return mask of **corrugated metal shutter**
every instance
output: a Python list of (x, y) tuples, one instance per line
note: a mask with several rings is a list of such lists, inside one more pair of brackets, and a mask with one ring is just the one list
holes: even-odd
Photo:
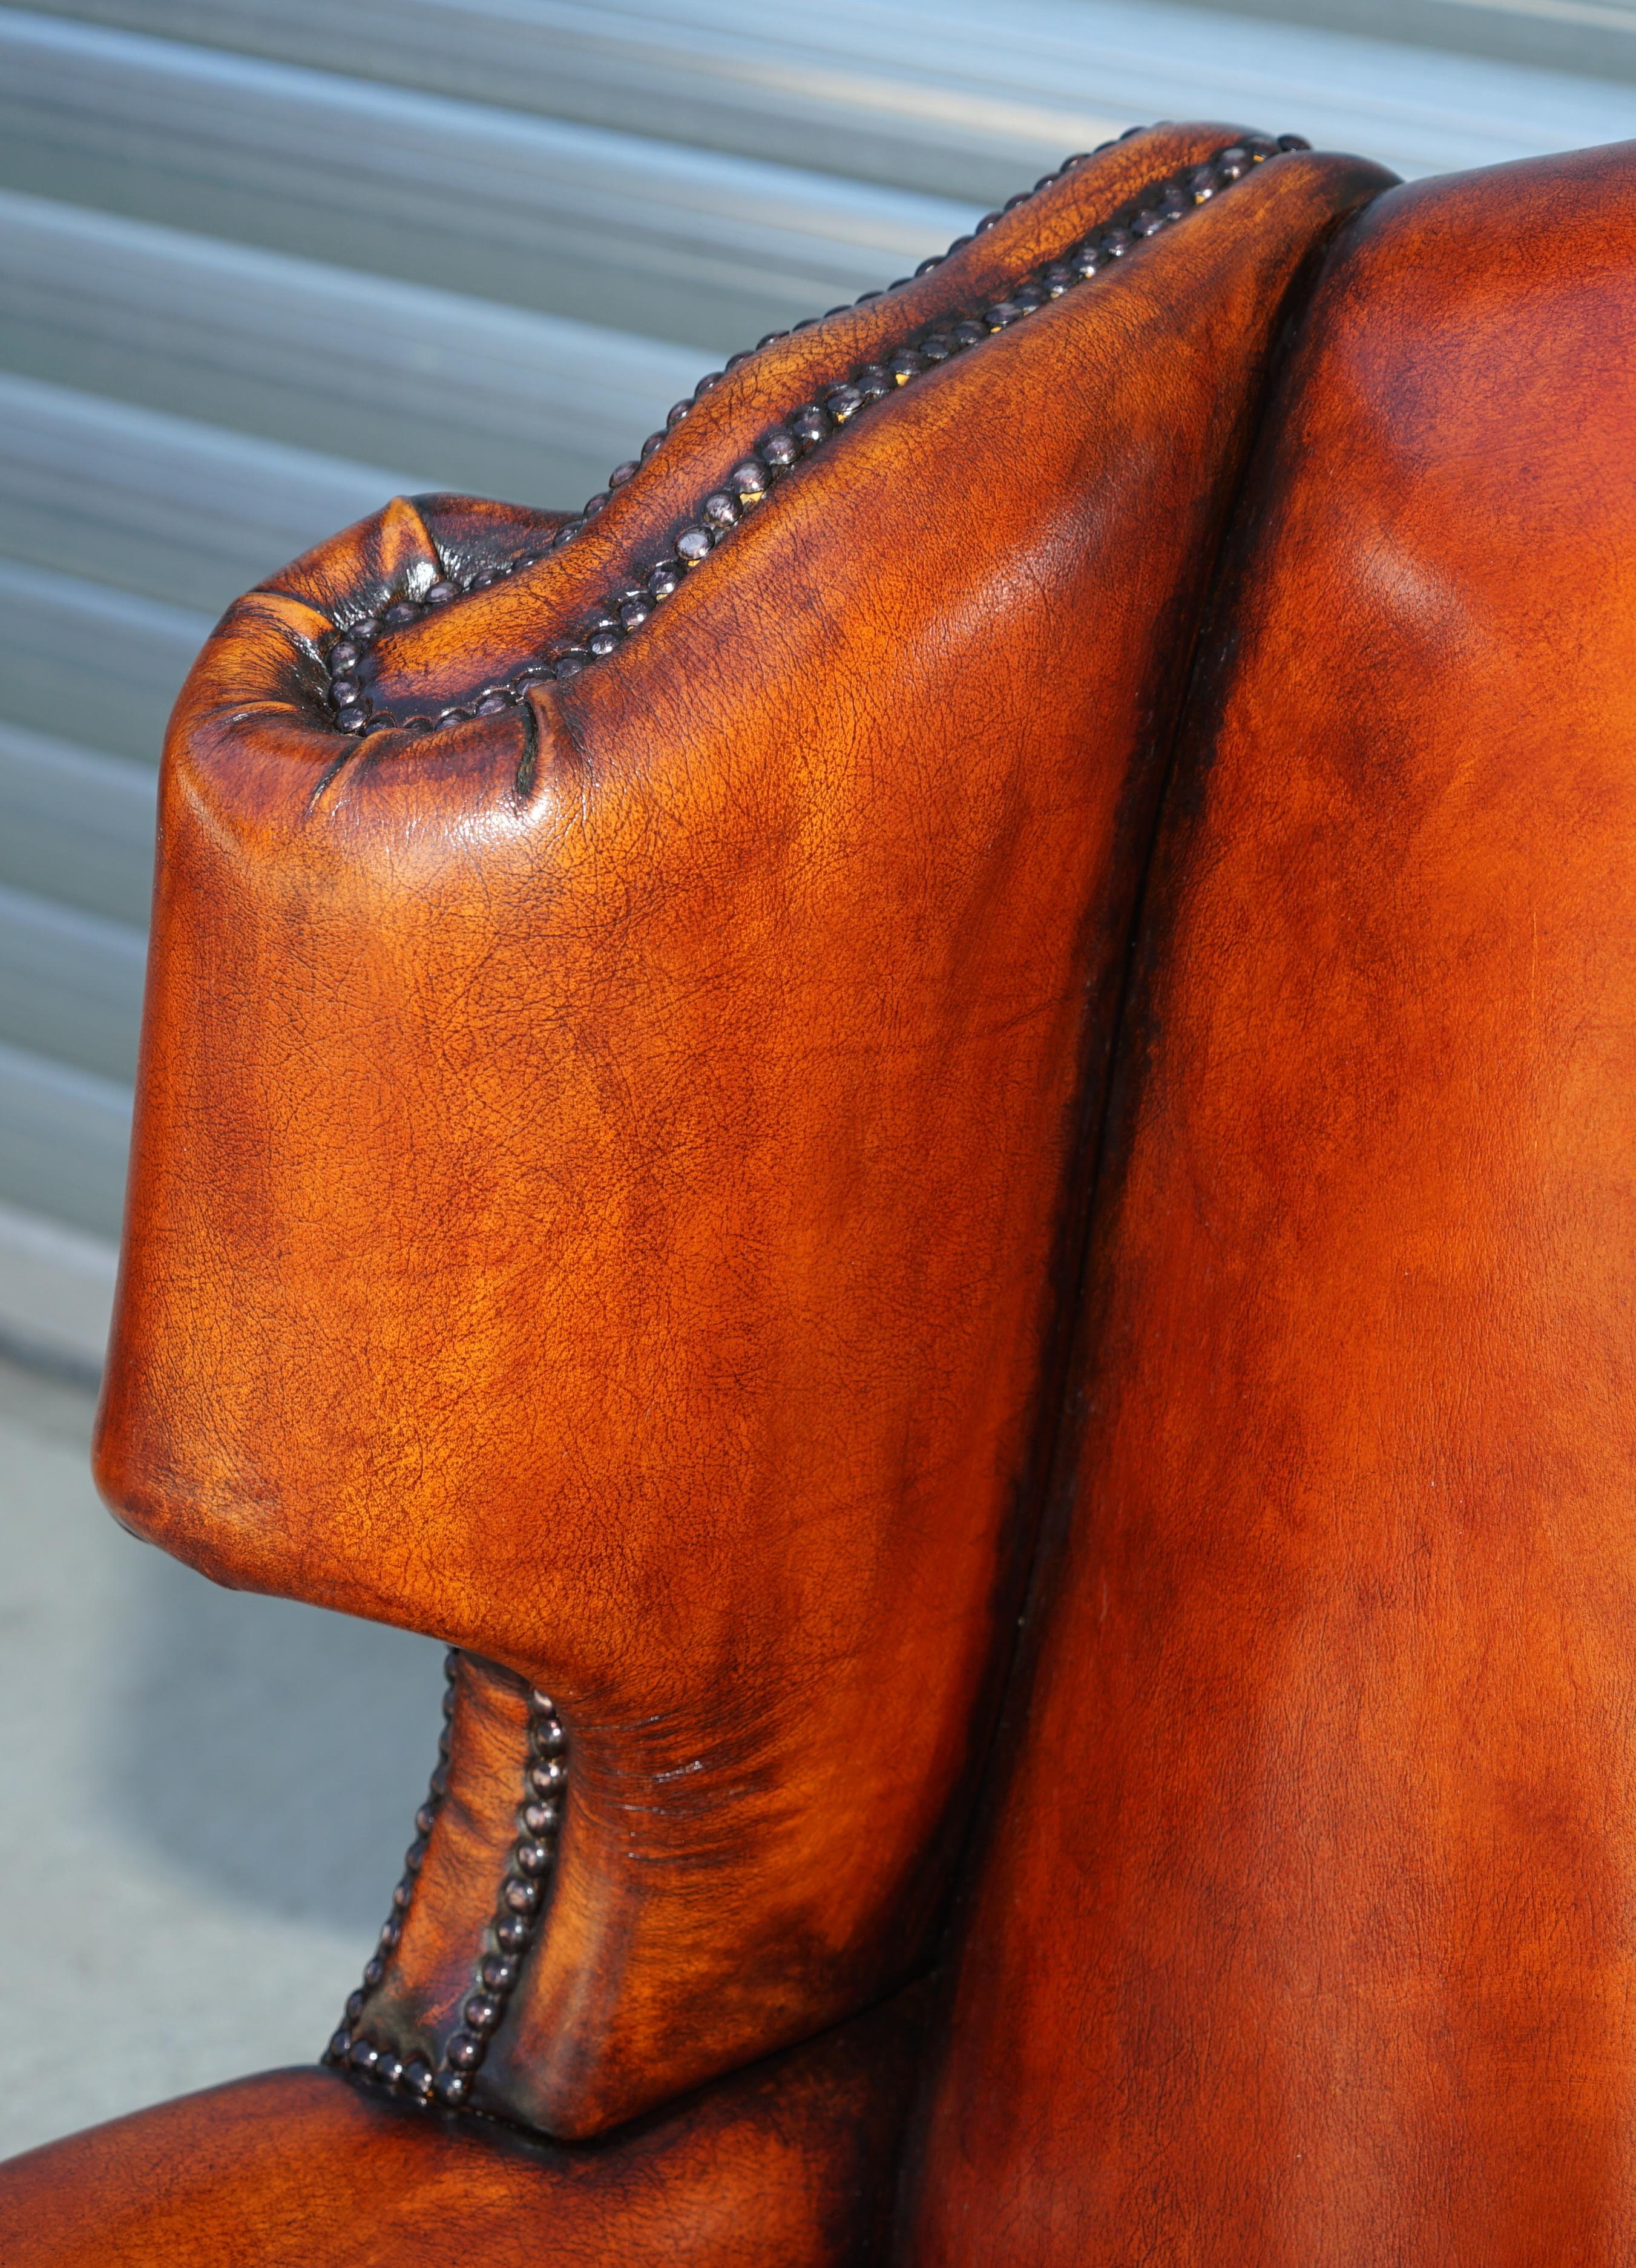
[[(1215, 115), (1299, 130), (1418, 173), (1636, 133), (1636, 15), (1545, 0), (1436, 0), (1416, 15), (1408, 0), (1268, 0), (1277, 23), (1207, 5), (829, 0), (821, 18), (743, 0), (654, 0), (623, 7), (527, 0), (85, 0), (0, 16), (0, 1330), (94, 1358), (111, 1282), (141, 977), (155, 762), (165, 712), (210, 620), (239, 589), (400, 489), (447, 485), (568, 505), (591, 492), (706, 365), (770, 328), (890, 280), (1062, 157), (1150, 116)], [(1607, 76), (1578, 77), (1517, 61), (1556, 36)], [(1450, 42), (1489, 47), (1486, 57), (1425, 46), (1427, 22)]]

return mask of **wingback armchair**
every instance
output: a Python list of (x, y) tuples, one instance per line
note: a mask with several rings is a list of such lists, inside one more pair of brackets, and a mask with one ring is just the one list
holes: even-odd
[(448, 1644), (447, 1729), (384, 1929), (321, 2060), (139, 2113), (0, 2169), (7, 2268), (1629, 2268), (1636, 2220), (1636, 155), (1610, 149), (1405, 187), (1368, 163), (1201, 124), (1145, 131), (1063, 167), (914, 277), (733, 357), (574, 516), (441, 495), (397, 501), (230, 608), (181, 695), (166, 754), (151, 964), (124, 1264), (96, 1457), (116, 1515), (216, 1579), (432, 1632)]

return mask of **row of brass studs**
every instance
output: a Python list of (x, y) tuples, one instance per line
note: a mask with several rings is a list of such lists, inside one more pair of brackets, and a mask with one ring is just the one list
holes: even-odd
[(438, 1741), (438, 1760), (424, 1801), (415, 1815), (416, 1837), (405, 1854), (404, 1872), (393, 1893), (391, 1912), (380, 1935), (377, 1950), (365, 1966), (361, 1985), (348, 1999), (343, 2022), (329, 2041), (324, 2060), (409, 2086), (412, 2092), (429, 2093), (432, 2074), (419, 2058), (408, 2066), (371, 2041), (359, 2028), (368, 2000), (385, 1977), (387, 1962), (398, 1946), (426, 1852), (431, 1832), (447, 1791), (458, 1653), (451, 1648), (445, 1658), (444, 1725)]
[[(1142, 194), (1124, 218), (1094, 232), (1059, 258), (1042, 264), (1002, 298), (973, 315), (946, 318), (882, 362), (865, 364), (767, 434), (677, 532), (669, 550), (640, 580), (612, 594), (575, 635), (556, 644), (549, 654), (434, 715), (409, 718), (396, 728), (417, 733), (435, 730), (514, 707), (536, 684), (567, 680), (613, 652), (635, 632), (794, 467), (871, 406), (926, 372), (980, 343), (1115, 264), (1147, 239), (1180, 221), (1277, 153), (1308, 147), (1301, 136), (1249, 136)], [(441, 578), (417, 599), (405, 596), (345, 627), (327, 654), (333, 717), (338, 730), (362, 733), (392, 725), (393, 719), (372, 712), (367, 687), (372, 673), (372, 645), (383, 630), (402, 627), (455, 599), (538, 563), (547, 554), (537, 550), (482, 571), (463, 582)], [(609, 485), (553, 535), (551, 549), (568, 545), (639, 468), (636, 460), (615, 468)], [(640, 456), (651, 456), (702, 396), (720, 382), (726, 371), (707, 374), (689, 401), (674, 405), (665, 431), (649, 437)], [(1078, 155), (1003, 208), (1008, 212), (1087, 160)], [(965, 236), (916, 271), (922, 275), (974, 239)], [(999, 211), (984, 216), (973, 233), (984, 232), (1003, 216)], [(763, 348), (787, 334), (772, 332), (758, 344)], [(748, 357), (741, 354), (726, 364), (727, 372)]]
[[(366, 2021), (368, 1999), (385, 1977), (387, 1959), (397, 1947), (432, 1824), (447, 1788), (450, 1731), (446, 1722), (429, 1799), (416, 1815), (417, 1837), (407, 1855), (405, 1875), (394, 1892), (394, 1909), (360, 1988), (349, 1998), (344, 2022), (328, 2043), (324, 2060), (374, 2080), (412, 2100), (457, 2108), (465, 2104), (516, 1984), (539, 1923), (555, 1861), (567, 1778), (564, 1731), (550, 1697), (534, 1690), (529, 1699), (525, 1786), (508, 1867), (459, 2027), (446, 2038), (435, 2069), (423, 2056), (402, 2057), (394, 2047), (372, 2037)], [(456, 1656), (452, 1652), (446, 1666), (445, 1719), (453, 1716)]]

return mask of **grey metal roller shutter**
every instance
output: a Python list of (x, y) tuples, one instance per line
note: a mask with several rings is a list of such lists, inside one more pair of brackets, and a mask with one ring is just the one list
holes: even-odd
[(95, 1361), (111, 1284), (140, 985), (157, 750), (168, 703), (211, 618), (237, 591), (400, 489), (447, 485), (569, 505), (593, 489), (706, 365), (772, 328), (890, 280), (1063, 156), (1153, 115), (1222, 115), (1367, 151), (1409, 174), (1636, 133), (1636, 12), (1531, 0), (1265, 0), (1265, 15), (1123, 0), (829, 0), (821, 18), (747, 0), (49, 0), (33, 11), (0, 6), (0, 1337)]

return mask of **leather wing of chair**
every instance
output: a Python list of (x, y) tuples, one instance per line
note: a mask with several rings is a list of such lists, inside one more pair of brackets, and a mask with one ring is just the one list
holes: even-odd
[[(287, 2117), (291, 2174), (256, 2261), (376, 2257), (351, 2215), (360, 2137), (387, 2124), (455, 2220), (395, 2206), (394, 2259), (430, 2257), (491, 2226), (490, 2123), (438, 2144), (427, 2106), (571, 2144), (658, 2118), (638, 2187), (672, 2259), (851, 2259), (875, 2233), (908, 2091), (903, 2060), (990, 1741), (1058, 1419), (1094, 1131), (1136, 902), (1198, 623), (1286, 320), (1325, 239), (1386, 175), (1208, 124), (1139, 135), (1065, 167), (915, 279), (735, 358), (573, 520), (442, 497), (402, 502), (276, 576), (228, 612), (184, 689), (166, 750), (158, 891), (125, 1258), (98, 1452), (102, 1487), (124, 1521), (217, 1577), (435, 1632), (454, 1647), (449, 1734), (381, 1942), (318, 2075), (260, 2081), (18, 2170), (9, 2207), (27, 2260), (78, 2257), (53, 2196), (99, 2197), (85, 2226), (144, 2229), (143, 2162), (221, 2164), (225, 2195), (262, 2179)], [(637, 2257), (616, 2146), (527, 2161), (543, 2194), (576, 2183), (607, 2257)], [(747, 2103), (782, 2053), (776, 2149)], [(129, 2241), (175, 2258), (194, 2206)], [(553, 2259), (578, 2257), (553, 2205)]]
[[(37, 2153), (0, 2175), (9, 2264), (687, 2261), (792, 2268), (881, 2257), (908, 2264), (1502, 2260), (1612, 2259), (1614, 2125), (1593, 2098), (1618, 2064), (1631, 1839), (1604, 1775), (1620, 1775), (1620, 1580), (1594, 1575), (1628, 1466), (1616, 1410), (1621, 953), (1597, 959), (1625, 821), (1616, 440), (1631, 158), (1610, 152), (1402, 191), (1375, 167), (1210, 126), (1162, 129), (1070, 164), (915, 280), (735, 358), (573, 519), (442, 497), (398, 503), (230, 609), (187, 686), (170, 736), (127, 1251), (98, 1454), (103, 1488), (126, 1523), (218, 1578), (432, 1631), (452, 1646), (448, 1732), (385, 1931), (320, 2070), (253, 2079)], [(1580, 2250), (1538, 2249), (1564, 2151)], [(1522, 880), (1558, 865), (1585, 896), (1538, 913)], [(1574, 2014), (1539, 2007), (1565, 1959)]]

